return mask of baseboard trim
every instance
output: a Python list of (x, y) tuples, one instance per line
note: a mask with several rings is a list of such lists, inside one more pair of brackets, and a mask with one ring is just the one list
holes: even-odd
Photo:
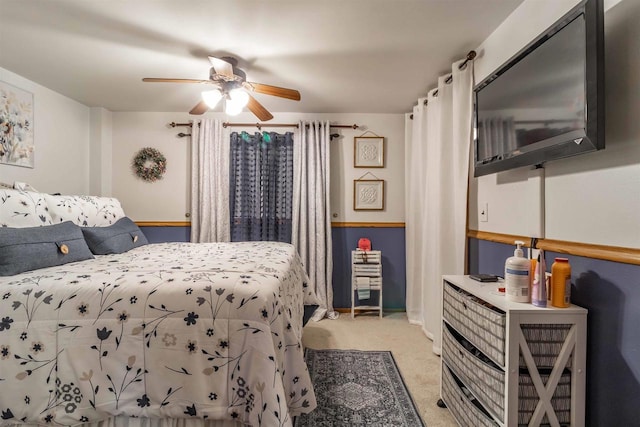
[[(406, 309), (402, 308), (383, 308), (383, 312), (406, 312)], [(341, 313), (351, 313), (351, 308), (334, 308), (334, 311)], [(356, 312), (365, 311), (369, 312), (372, 310), (365, 310), (355, 309)]]

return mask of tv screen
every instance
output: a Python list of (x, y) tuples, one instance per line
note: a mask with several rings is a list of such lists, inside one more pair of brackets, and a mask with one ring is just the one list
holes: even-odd
[(475, 90), (475, 110), (476, 130), (475, 153), (475, 177), (522, 166), (542, 164), (547, 161), (604, 148), (603, 127), (603, 108), (598, 106), (598, 101), (603, 102), (602, 25), (597, 25), (602, 16), (596, 13), (597, 0), (590, 0), (573, 10), (509, 61), (495, 73), (477, 86)]

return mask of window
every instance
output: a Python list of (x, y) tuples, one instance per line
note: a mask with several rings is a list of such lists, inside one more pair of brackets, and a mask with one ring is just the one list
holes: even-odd
[(230, 191), (231, 241), (274, 241), (291, 242), (292, 220), (293, 167), (293, 133), (289, 132), (282, 134), (264, 132), (255, 134), (232, 132), (230, 144)]

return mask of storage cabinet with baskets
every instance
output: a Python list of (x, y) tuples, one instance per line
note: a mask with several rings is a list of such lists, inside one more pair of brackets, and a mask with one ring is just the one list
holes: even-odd
[[(355, 317), (355, 310), (378, 310), (381, 318), (383, 314), (382, 289), (382, 266), (381, 251), (374, 250), (370, 251), (354, 250), (352, 253), (352, 262), (351, 311), (352, 318)], [(377, 300), (377, 304), (361, 304), (360, 299), (371, 301)], [(363, 291), (368, 294), (368, 298), (361, 298)]]
[(530, 304), (507, 301), (503, 293), (498, 292), (498, 283), (479, 283), (466, 276), (443, 276), (441, 398), (461, 426), (584, 426), (585, 415), (586, 309), (573, 305), (568, 308), (539, 308)]

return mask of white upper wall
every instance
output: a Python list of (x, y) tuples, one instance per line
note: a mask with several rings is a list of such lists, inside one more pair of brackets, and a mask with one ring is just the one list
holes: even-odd
[(478, 55), (474, 62), (474, 74), (476, 83), (479, 83), (500, 67), (525, 46), (581, 1), (582, 0), (525, 0), (476, 50)]
[[(542, 188), (530, 176), (530, 168), (526, 167), (472, 179), (470, 192), (469, 229), (502, 233), (528, 235), (540, 227), (537, 212), (544, 208), (544, 238), (634, 248), (640, 247), (640, 227), (637, 220), (640, 209), (640, 112), (640, 100), (637, 89), (640, 81), (640, 31), (637, 26), (640, 16), (640, 2), (636, 0), (610, 0), (605, 3), (605, 121), (606, 150), (545, 163), (545, 177)], [(579, 0), (525, 0), (478, 49), (479, 55), (474, 65), (476, 82), (480, 82), (577, 4)], [(479, 222), (479, 209), (488, 203), (488, 222)]]
[[(169, 128), (168, 122), (187, 122), (189, 116), (185, 113), (142, 113), (138, 112), (124, 113), (115, 112), (113, 118), (112, 195), (119, 199), (126, 214), (135, 221), (190, 221), (186, 215), (190, 210), (190, 147), (189, 138), (180, 138), (176, 136), (178, 132), (190, 133), (190, 128)], [(136, 177), (133, 171), (132, 162), (136, 152), (145, 147), (152, 147), (160, 151), (167, 158), (167, 167), (163, 178), (153, 183), (146, 182)]]
[[(335, 222), (404, 222), (404, 114), (325, 114), (275, 113), (271, 123), (296, 123), (300, 120), (327, 120), (336, 124), (359, 124), (359, 129), (333, 129), (332, 132), (342, 135), (331, 142), (331, 220)], [(131, 218), (137, 221), (189, 221), (186, 215), (190, 210), (190, 139), (175, 136), (180, 132), (189, 133), (189, 128), (169, 128), (168, 122), (187, 122), (194, 117), (184, 113), (151, 113), (117, 112), (113, 114), (113, 196), (119, 198), (125, 210)], [(353, 211), (353, 182), (368, 172), (385, 181), (385, 209), (381, 211)], [(367, 136), (377, 135), (385, 137), (385, 168), (362, 169), (353, 167), (353, 156), (354, 136), (359, 136), (368, 131)], [(132, 173), (131, 162), (136, 152), (147, 145), (160, 150), (167, 159), (167, 171), (162, 180), (152, 183), (143, 182)], [(255, 116), (244, 113), (228, 121), (240, 123), (256, 123)], [(296, 130), (291, 127), (265, 129), (281, 133)], [(257, 132), (255, 127), (241, 128), (234, 126), (233, 131)], [(227, 121), (227, 116), (210, 112), (207, 116)], [(375, 179), (370, 174), (364, 179)]]
[[(176, 137), (177, 132), (189, 132), (188, 128), (168, 128), (169, 121), (188, 122), (192, 117), (185, 113), (113, 113), (102, 108), (89, 108), (0, 67), (0, 80), (34, 93), (35, 165), (34, 169), (0, 164), (0, 182), (11, 184), (15, 181), (25, 182), (42, 192), (70, 194), (87, 194), (119, 197), (128, 216), (139, 221), (187, 221), (190, 208), (190, 139)], [(399, 114), (324, 114), (278, 113), (272, 121), (279, 123), (295, 123), (299, 120), (326, 120), (340, 124), (359, 124), (359, 129), (333, 129), (341, 135), (331, 142), (331, 188), (332, 222), (404, 222), (404, 116)], [(158, 148), (168, 159), (168, 169), (163, 179), (155, 183), (147, 183), (134, 176), (131, 166), (132, 158), (138, 150), (147, 146)], [(353, 181), (361, 177), (374, 179), (368, 172), (385, 181), (385, 209), (381, 211), (353, 211)], [(385, 137), (385, 168), (362, 169), (353, 167), (354, 137), (364, 134), (368, 136), (377, 135)], [(253, 123), (257, 120), (251, 114), (242, 114), (232, 121)], [(294, 128), (268, 128), (278, 132), (291, 132)], [(255, 127), (233, 129), (255, 132)], [(219, 119), (226, 120), (226, 116), (218, 114)]]
[(112, 176), (112, 112), (100, 107), (92, 107), (90, 110), (90, 181), (90, 193), (96, 195), (107, 196), (111, 196)]
[(640, 248), (640, 90), (640, 8), (640, 0), (622, 0), (605, 12), (605, 146), (605, 150), (556, 162), (550, 162), (546, 168), (546, 196), (547, 238), (634, 248)]
[(0, 67), (0, 80), (32, 93), (34, 97), (34, 169), (4, 164), (0, 164), (0, 182), (11, 184), (15, 181), (25, 182), (42, 192), (58, 192), (68, 194), (89, 194), (89, 111), (88, 107)]

